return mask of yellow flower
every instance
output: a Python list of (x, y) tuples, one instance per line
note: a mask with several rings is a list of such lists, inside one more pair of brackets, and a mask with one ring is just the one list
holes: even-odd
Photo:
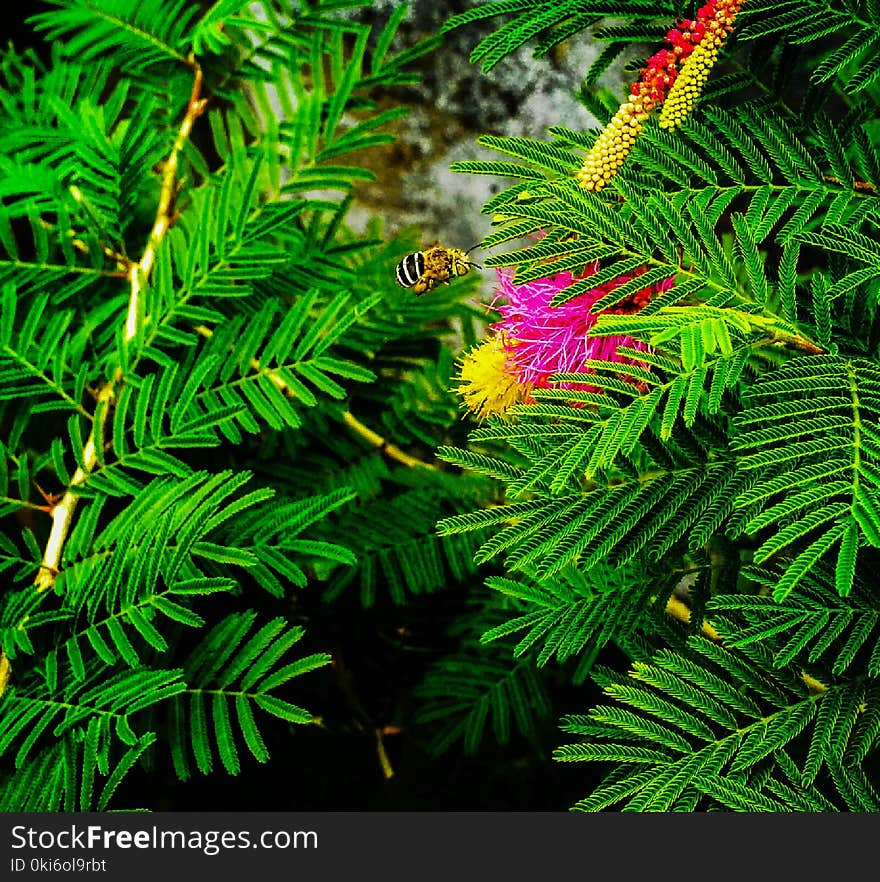
[(521, 402), (530, 391), (532, 385), (520, 383), (515, 374), (508, 372), (508, 358), (501, 337), (495, 336), (482, 342), (465, 354), (462, 359), (457, 390), (462, 397), (466, 407), (480, 419), (486, 419), (492, 415), (503, 416), (512, 406)]
[(659, 122), (660, 128), (671, 129), (680, 125), (691, 113), (709, 77), (720, 50), (734, 26), (735, 19), (744, 0), (718, 0), (703, 8), (706, 12), (705, 33), (681, 67), (680, 72), (671, 87), (662, 108)]
[(694, 106), (710, 74), (721, 47), (733, 28), (736, 15), (745, 0), (706, 0), (694, 20), (681, 20), (665, 36), (670, 48), (661, 49), (649, 59), (639, 78), (631, 87), (629, 96), (596, 140), (576, 175), (579, 186), (592, 192), (602, 190), (622, 166), (637, 140), (650, 113), (662, 104), (659, 123), (662, 128), (673, 128), (683, 122)]
[(602, 132), (584, 160), (582, 168), (577, 173), (578, 182), (584, 189), (597, 191), (603, 188), (621, 167), (639, 135), (653, 105), (647, 94), (649, 88), (641, 83), (636, 86), (638, 93), (630, 96), (630, 100), (623, 103), (615, 115)]

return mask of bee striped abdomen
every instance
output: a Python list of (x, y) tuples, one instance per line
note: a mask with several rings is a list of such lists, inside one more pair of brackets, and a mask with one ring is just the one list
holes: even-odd
[(415, 252), (407, 255), (398, 263), (396, 270), (396, 277), (399, 284), (403, 287), (412, 287), (423, 276), (425, 269), (425, 260), (423, 252)]

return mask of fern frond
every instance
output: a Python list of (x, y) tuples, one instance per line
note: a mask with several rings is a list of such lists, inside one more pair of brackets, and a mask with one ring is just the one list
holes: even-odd
[[(759, 654), (739, 661), (733, 653), (715, 647), (704, 637), (691, 637), (685, 653), (661, 652), (648, 664), (636, 663), (630, 676), (632, 685), (612, 683), (605, 690), (618, 704), (599, 707), (585, 717), (566, 718), (562, 724), (568, 733), (585, 735), (589, 740), (559, 748), (555, 754), (558, 761), (612, 761), (635, 764), (632, 771), (622, 765), (595, 794), (575, 807), (589, 811), (619, 803), (627, 810), (668, 811), (680, 806), (695, 810), (707, 796), (709, 803), (736, 810), (780, 810), (809, 797), (797, 795), (802, 787), (811, 787), (820, 771), (814, 758), (822, 757), (832, 778), (847, 749), (850, 732), (845, 728), (832, 736), (831, 722), (837, 719), (844, 704), (855, 710), (858, 702), (850, 700), (850, 685), (831, 686), (820, 693), (811, 693), (792, 671), (780, 676), (763, 667), (764, 657)], [(748, 666), (749, 674), (739, 691), (750, 705), (723, 706), (706, 687), (740, 676)], [(804, 764), (794, 791), (788, 780), (792, 767), (786, 752), (797, 750)], [(688, 742), (670, 752), (671, 734)], [(814, 798), (826, 807), (832, 804), (819, 795)], [(750, 786), (749, 775), (762, 784)], [(703, 795), (694, 801), (693, 787)], [(758, 777), (761, 766), (770, 771)]]
[(154, 65), (172, 62), (184, 63), (186, 59), (184, 50), (186, 33), (197, 11), (183, 0), (139, 0), (134, 4), (117, 0), (52, 0), (59, 10), (37, 14), (31, 20), (37, 29), (45, 31), (48, 38), (57, 41), (65, 39), (66, 51), (72, 56), (87, 59), (108, 53), (127, 69), (143, 73)]
[(599, 567), (584, 573), (571, 569), (562, 572), (554, 580), (538, 581), (531, 579), (516, 581), (506, 577), (488, 577), (487, 586), (519, 602), (516, 616), (484, 633), (480, 641), (488, 643), (516, 633), (523, 633), (513, 650), (513, 657), (518, 658), (537, 646), (541, 647), (534, 661), (540, 668), (554, 657), (561, 664), (574, 656), (581, 656), (577, 677), (585, 676), (591, 661), (610, 640), (617, 638), (625, 639), (628, 633), (638, 625), (644, 611), (651, 603), (655, 589), (653, 583), (640, 579), (634, 571), (612, 572)]
[(469, 622), (463, 634), (458, 652), (442, 659), (431, 668), (416, 692), (421, 704), (416, 717), (417, 721), (436, 730), (432, 739), (432, 751), (443, 753), (460, 739), (464, 751), (470, 755), (478, 750), (490, 725), (496, 742), (507, 745), (515, 728), (522, 737), (532, 738), (536, 735), (540, 721), (549, 715), (550, 708), (545, 686), (538, 672), (532, 654), (526, 654), (512, 665), (504, 659), (508, 651), (500, 645), (486, 646), (478, 642), (479, 630), (485, 629), (493, 615), (490, 613)]
[[(480, 20), (502, 16), (512, 16), (494, 32), (480, 42), (471, 54), (471, 62), (481, 62), (483, 71), (487, 72), (505, 57), (543, 33), (534, 53), (538, 57), (543, 56), (556, 43), (609, 17), (617, 18), (619, 11), (603, 2), (573, 3), (523, 2), (519, 0), (494, 0), (476, 9), (471, 9), (456, 15), (447, 20), (443, 27), (444, 32)], [(597, 33), (597, 38), (616, 42), (629, 41), (644, 41), (658, 32), (647, 24), (643, 29), (602, 28)], [(672, 7), (660, 8), (636, 1), (627, 7), (627, 18), (638, 21), (669, 20), (674, 14)], [(590, 73), (594, 80), (602, 69), (601, 65)], [(606, 65), (613, 59), (613, 55), (602, 62)]]
[(858, 545), (880, 543), (877, 496), (876, 434), (878, 391), (874, 386), (880, 377), (870, 362), (828, 356), (796, 358), (758, 382), (749, 393), (745, 410), (735, 420), (737, 431), (734, 441), (739, 467), (747, 471), (760, 469), (764, 476), (753, 489), (737, 500), (737, 507), (758, 506), (745, 529), (752, 533), (772, 524), (776, 531), (763, 541), (754, 558), (758, 564), (780, 553), (792, 555), (788, 572), (774, 589), (774, 596), (781, 601), (835, 544), (841, 547), (839, 585), (841, 594), (849, 593)]
[(255, 709), (288, 722), (302, 724), (315, 721), (309, 712), (274, 693), (292, 679), (330, 663), (330, 656), (321, 652), (287, 663), (287, 653), (304, 635), (301, 627), (288, 628), (283, 618), (273, 619), (254, 632), (255, 613), (233, 613), (217, 624), (205, 637), (184, 667), (185, 687), (171, 703), (171, 755), (177, 775), (182, 781), (192, 777), (192, 761), (203, 775), (212, 771), (215, 750), (224, 769), (232, 775), (241, 770), (238, 742), (239, 737), (258, 762), (266, 762), (268, 753), (254, 714)]

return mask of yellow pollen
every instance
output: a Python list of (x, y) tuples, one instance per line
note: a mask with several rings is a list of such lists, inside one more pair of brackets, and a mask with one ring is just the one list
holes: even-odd
[(502, 416), (513, 406), (521, 402), (531, 390), (531, 384), (521, 384), (515, 376), (507, 371), (507, 355), (501, 338), (496, 336), (486, 340), (466, 353), (462, 359), (457, 390), (463, 399), (466, 407), (482, 420), (494, 415)]

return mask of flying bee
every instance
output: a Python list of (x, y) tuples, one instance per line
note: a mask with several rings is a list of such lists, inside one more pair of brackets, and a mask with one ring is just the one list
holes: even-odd
[(450, 279), (467, 275), (471, 267), (478, 267), (468, 257), (468, 252), (458, 249), (448, 248), (436, 243), (424, 251), (409, 253), (396, 266), (396, 279), (402, 287), (412, 288), (415, 294), (420, 295), (435, 288), (441, 283), (448, 284)]

